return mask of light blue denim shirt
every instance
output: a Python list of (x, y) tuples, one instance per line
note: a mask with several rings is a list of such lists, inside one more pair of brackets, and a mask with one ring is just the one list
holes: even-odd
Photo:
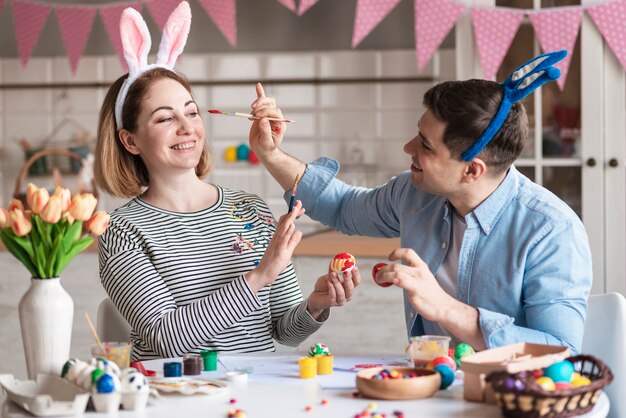
[[(587, 236), (581, 221), (569, 207), (552, 193), (532, 182), (512, 166), (503, 182), (480, 206), (466, 216), (467, 229), (464, 236), (459, 256), (457, 299), (478, 309), (480, 326), (488, 348), (521, 342), (568, 346), (575, 353), (581, 348), (588, 297), (592, 282), (591, 255)], [(446, 198), (419, 190), (412, 184), (410, 171), (402, 173), (385, 184), (373, 189), (352, 187), (335, 178), (340, 166), (335, 159), (321, 158), (308, 166), (298, 186), (298, 196), (310, 217), (346, 234), (380, 237), (401, 237), (401, 247), (414, 249), (434, 274), (443, 262), (449, 243), (452, 210)], [(406, 325), (409, 336), (423, 334), (423, 321), (404, 295)]]

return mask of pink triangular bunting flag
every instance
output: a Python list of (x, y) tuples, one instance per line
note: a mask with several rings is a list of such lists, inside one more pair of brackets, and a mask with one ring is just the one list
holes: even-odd
[(471, 18), (483, 73), (483, 77), (489, 80), (493, 80), (524, 18), (524, 11), (504, 8), (472, 8), (471, 13)]
[(59, 27), (64, 44), (70, 63), (72, 74), (76, 73), (78, 63), (83, 52), (89, 36), (97, 10), (92, 7), (57, 6), (55, 10)]
[(235, 0), (199, 0), (199, 2), (233, 48), (237, 46), (237, 37), (236, 14)]
[(293, 12), (296, 13), (297, 9), (296, 8), (295, 0), (278, 0), (278, 2)]
[(583, 9), (580, 7), (563, 7), (559, 8), (551, 8), (538, 11), (529, 11), (528, 15), (534, 29), (543, 53), (564, 49), (568, 51), (568, 55), (561, 61), (554, 65), (560, 69), (562, 74), (557, 83), (561, 91), (564, 89), (573, 51), (576, 41), (582, 18)]
[(587, 12), (593, 20), (607, 43), (621, 64), (624, 70), (626, 70), (626, 27), (624, 23), (626, 20), (626, 0), (618, 0), (601, 4), (588, 8)]
[(464, 9), (464, 5), (451, 0), (415, 0), (415, 33), (418, 69), (420, 71), (424, 68), (445, 37), (455, 24)]
[(358, 0), (356, 8), (352, 42), (352, 48), (355, 48), (391, 11), (401, 0)]
[(107, 33), (111, 42), (111, 44), (115, 51), (122, 67), (126, 72), (128, 69), (127, 64), (123, 54), (123, 49), (122, 45), (119, 24), (122, 11), (130, 6), (140, 12), (141, 10), (141, 3), (125, 3), (127, 4), (116, 5), (103, 7), (99, 9)]
[(182, 0), (159, 0), (157, 1), (149, 1), (145, 3), (159, 29), (162, 31), (168, 18), (173, 10), (180, 4)]
[(300, 0), (299, 6), (297, 14), (299, 16), (301, 16), (319, 1), (320, 0)]
[(13, 0), (13, 17), (16, 35), (17, 46), (22, 64), (25, 68), (27, 64), (40, 35), (42, 29), (50, 13), (51, 7), (43, 4), (23, 2)]

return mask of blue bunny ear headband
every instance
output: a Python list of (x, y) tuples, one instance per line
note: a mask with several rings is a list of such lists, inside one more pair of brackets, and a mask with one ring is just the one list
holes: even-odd
[(526, 62), (517, 68), (501, 85), (503, 89), (503, 98), (497, 113), (481, 136), (477, 139), (471, 147), (464, 152), (461, 156), (464, 161), (470, 161), (478, 155), (488, 144), (498, 132), (506, 119), (513, 104), (521, 100), (545, 83), (558, 79), (561, 74), (560, 70), (552, 66), (567, 56), (567, 50), (561, 50), (559, 51), (551, 52), (537, 56)]

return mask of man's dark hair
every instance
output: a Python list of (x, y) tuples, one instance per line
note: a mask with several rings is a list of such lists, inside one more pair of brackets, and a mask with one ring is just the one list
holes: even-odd
[[(463, 81), (450, 81), (441, 83), (431, 88), (425, 93), (423, 103), (438, 119), (447, 124), (444, 136), (444, 143), (450, 150), (453, 157), (460, 159), (462, 154), (480, 137), (496, 114), (502, 100), (503, 90), (500, 84), (492, 81), (474, 79)], [(504, 123), (498, 132), (478, 156), (497, 174), (507, 170), (522, 152), (528, 135), (528, 120), (524, 106), (520, 102), (514, 103)]]

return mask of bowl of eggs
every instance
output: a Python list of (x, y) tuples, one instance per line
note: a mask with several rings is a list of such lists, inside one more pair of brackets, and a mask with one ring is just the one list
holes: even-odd
[(433, 396), (439, 389), (441, 385), (441, 376), (437, 371), (419, 368), (399, 367), (401, 368), (372, 368), (360, 371), (356, 377), (356, 385), (359, 392), (364, 396), (369, 398), (385, 400), (400, 400), (419, 399)]

